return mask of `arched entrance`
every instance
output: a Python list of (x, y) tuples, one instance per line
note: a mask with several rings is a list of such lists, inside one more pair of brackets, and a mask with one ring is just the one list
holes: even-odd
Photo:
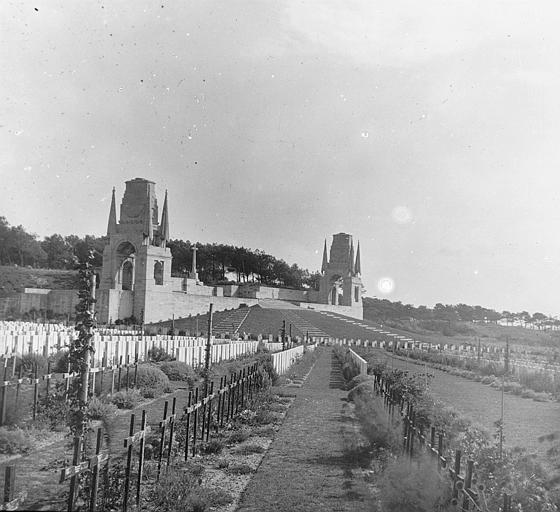
[(116, 252), (118, 262), (119, 260), (118, 277), (117, 282), (121, 285), (121, 289), (132, 291), (134, 288), (135, 253), (136, 253), (135, 247), (129, 242), (122, 242), (117, 248)]

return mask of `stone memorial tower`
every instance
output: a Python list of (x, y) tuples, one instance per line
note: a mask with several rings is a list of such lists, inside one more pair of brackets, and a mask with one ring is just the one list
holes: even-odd
[(141, 322), (152, 313), (149, 308), (166, 307), (164, 297), (168, 296), (171, 289), (171, 252), (167, 245), (169, 238), (169, 219), (166, 193), (160, 223), (154, 182), (141, 178), (136, 178), (126, 182), (125, 192), (120, 207), (119, 221), (117, 222), (114, 188), (111, 202), (107, 232), (108, 242), (104, 249), (102, 272), (98, 294), (97, 312), (98, 320), (105, 323), (134, 316), (137, 322)]
[(361, 259), (359, 243), (355, 254), (352, 236), (345, 233), (333, 234), (333, 240), (330, 250), (330, 256), (327, 260), (327, 245), (325, 240), (319, 292), (319, 302), (336, 306), (348, 306), (359, 309), (363, 309), (362, 300), (363, 285), (361, 278)]

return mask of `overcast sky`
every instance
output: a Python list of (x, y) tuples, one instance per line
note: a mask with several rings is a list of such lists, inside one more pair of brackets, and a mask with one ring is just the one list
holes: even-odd
[(0, 57), (2, 64), (0, 119), (1, 216), (39, 235), (105, 233), (112, 186), (116, 186), (119, 204), (127, 178), (144, 177), (155, 181), (161, 207), (164, 191), (169, 189), (170, 236), (195, 241), (228, 243), (261, 249), (314, 271), (320, 267), (323, 239), (343, 230), (361, 241), (363, 278), (369, 295), (418, 304), (467, 302), (502, 309), (560, 314), (560, 138), (560, 10), (554, 2), (329, 0), (231, 0), (27, 1), (2, 1), (0, 8)]

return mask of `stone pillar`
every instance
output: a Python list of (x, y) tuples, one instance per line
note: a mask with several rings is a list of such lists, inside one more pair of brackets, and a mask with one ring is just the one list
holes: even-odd
[(193, 256), (192, 261), (191, 278), (196, 280), (197, 281), (198, 281), (198, 277), (196, 267), (196, 253), (198, 249), (197, 249), (196, 245), (194, 246), (193, 247)]

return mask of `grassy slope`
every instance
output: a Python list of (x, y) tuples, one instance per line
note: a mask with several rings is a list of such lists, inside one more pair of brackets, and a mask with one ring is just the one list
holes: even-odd
[(22, 292), (24, 287), (37, 288), (62, 289), (78, 289), (78, 271), (66, 270), (38, 269), (9, 266), (0, 266), (0, 297), (4, 297), (16, 292)]
[[(476, 344), (479, 337), (482, 344), (505, 345), (507, 338), (510, 344), (529, 347), (534, 346), (540, 346), (560, 348), (560, 331), (540, 331), (516, 327), (509, 327), (492, 324), (480, 324), (464, 322), (455, 322), (471, 332), (467, 335), (456, 334), (452, 336), (444, 336), (441, 332), (422, 329), (406, 321), (397, 321), (395, 325), (400, 325), (400, 328), (392, 327), (392, 322), (387, 322), (387, 327), (404, 335), (410, 336), (422, 341), (437, 343), (453, 343), (457, 344), (466, 343)], [(373, 320), (380, 323), (379, 320)]]

